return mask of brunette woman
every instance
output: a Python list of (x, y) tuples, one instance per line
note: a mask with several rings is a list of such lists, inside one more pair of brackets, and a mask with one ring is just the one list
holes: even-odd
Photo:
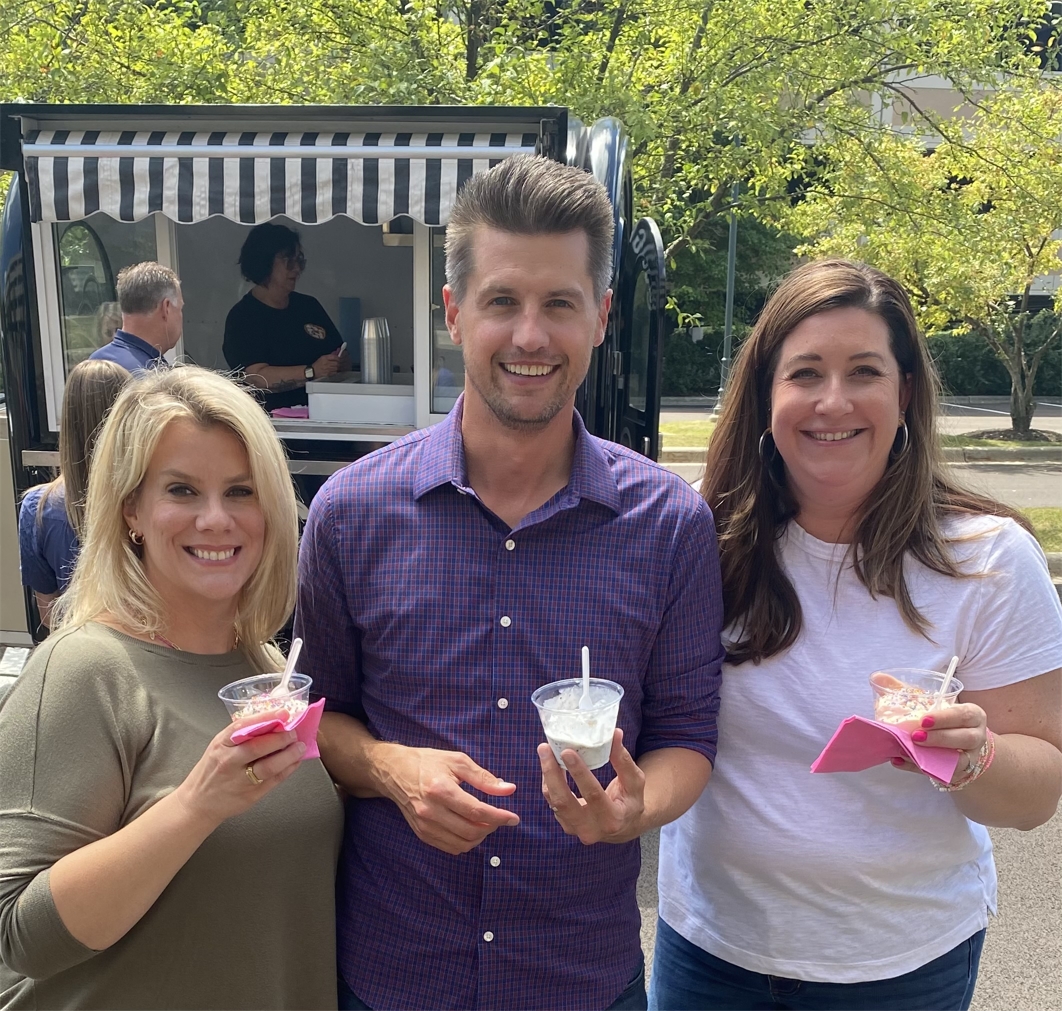
[(83, 526), (84, 501), (87, 490), (89, 466), (95, 441), (107, 413), (131, 374), (119, 364), (106, 360), (86, 360), (74, 367), (68, 375), (64, 395), (59, 437), (60, 474), (54, 481), (29, 489), (21, 504), (19, 522), (20, 563), (23, 584), (33, 590), (43, 626), (49, 627), (52, 602), (66, 587), (72, 576)]
[[(660, 916), (649, 1006), (659, 1009), (966, 1009), (971, 1001), (988, 914), (996, 908), (996, 877), (987, 825), (1032, 829), (1054, 815), (1062, 788), (1062, 613), (1043, 554), (1023, 518), (1004, 505), (960, 488), (943, 462), (937, 434), (938, 382), (907, 297), (898, 282), (862, 264), (831, 260), (802, 266), (780, 285), (741, 350), (709, 451), (702, 492), (714, 513), (719, 534), (728, 655), (721, 695), (718, 759), (709, 786), (687, 814), (661, 831)], [(843, 718), (872, 712), (868, 675), (886, 666), (943, 670), (955, 654), (964, 690), (957, 705), (929, 715), (913, 736), (918, 745), (962, 752), (951, 782), (938, 783), (899, 760), (858, 773), (811, 775), (808, 770)]]

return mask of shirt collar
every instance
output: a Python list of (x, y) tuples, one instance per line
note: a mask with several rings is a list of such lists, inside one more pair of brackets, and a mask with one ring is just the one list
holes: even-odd
[(135, 335), (117, 328), (112, 339), (114, 342), (124, 344), (132, 349), (139, 351), (145, 354), (150, 358), (162, 358), (162, 353), (158, 348)]
[[(415, 499), (419, 499), (428, 492), (445, 484), (451, 484), (465, 495), (470, 491), (461, 429), (464, 396), (463, 392), (446, 418), (431, 429), (426, 438), (413, 491)], [(612, 467), (614, 457), (607, 451), (606, 444), (588, 434), (579, 412), (574, 411), (573, 420), (576, 442), (569, 484), (560, 495), (574, 505), (583, 498), (602, 504), (618, 515), (621, 507), (620, 495)]]

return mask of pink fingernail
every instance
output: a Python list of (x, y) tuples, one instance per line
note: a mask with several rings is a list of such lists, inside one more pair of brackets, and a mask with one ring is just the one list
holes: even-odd
[(927, 735), (924, 730), (916, 730), (911, 735), (913, 742), (920, 743), (926, 741)]
[(899, 757), (895, 757), (891, 759), (891, 764), (895, 767), (902, 767), (904, 764), (904, 759)]
[(932, 728), (935, 724), (935, 719), (931, 716), (927, 716), (923, 718), (921, 724), (922, 728), (928, 729)]

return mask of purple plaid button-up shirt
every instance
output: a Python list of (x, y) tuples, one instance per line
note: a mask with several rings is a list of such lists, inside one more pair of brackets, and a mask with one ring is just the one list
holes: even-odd
[[(467, 482), (459, 403), (444, 422), (406, 437), (335, 474), (314, 499), (301, 546), (296, 631), (305, 641), (301, 666), (332, 709), (355, 715), (379, 738), (408, 746), (459, 750), (518, 789), (509, 798), (483, 798), (520, 814), (519, 826), (499, 829), (468, 854), (451, 856), (418, 841), (395, 804), (386, 799), (350, 800), (338, 884), (338, 966), (353, 991), (373, 1009), (604, 1009), (618, 997), (641, 964), (636, 893), (640, 843), (584, 845), (563, 832), (543, 799), (536, 747), (545, 738), (529, 695), (542, 684), (579, 674), (581, 646), (589, 645), (595, 676), (616, 680), (626, 689), (619, 716), (626, 745), (636, 757), (659, 748), (688, 748), (714, 760), (720, 672), (722, 603), (714, 526), (708, 506), (681, 479), (629, 450), (590, 436), (576, 413), (576, 451), (569, 485), (511, 529), (481, 504)], [(594, 773), (604, 784), (615, 775), (610, 765)]]

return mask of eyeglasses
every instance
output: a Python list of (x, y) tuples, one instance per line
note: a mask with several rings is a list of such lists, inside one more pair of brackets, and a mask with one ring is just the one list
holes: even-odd
[(297, 267), (300, 271), (306, 269), (307, 261), (304, 253), (301, 251), (295, 254), (280, 254), (289, 268), (293, 266)]

